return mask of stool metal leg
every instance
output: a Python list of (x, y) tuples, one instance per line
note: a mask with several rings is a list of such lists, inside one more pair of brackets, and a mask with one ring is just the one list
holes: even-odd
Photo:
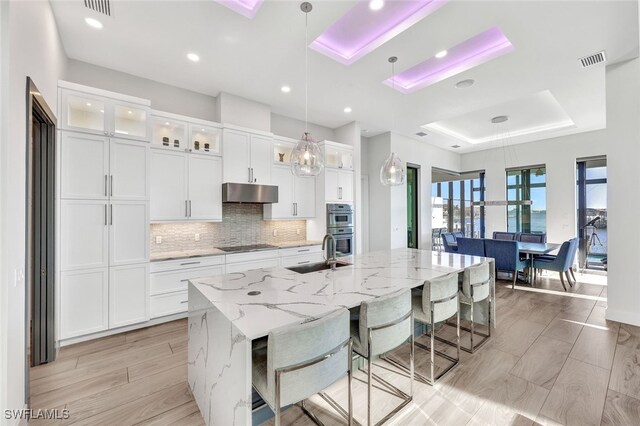
[(435, 376), (434, 372), (435, 362), (435, 328), (434, 317), (435, 319), (434, 312), (434, 303), (432, 300), (431, 305), (431, 315), (430, 319), (431, 323), (431, 329), (430, 344), (431, 348), (430, 353), (430, 380), (432, 385), (435, 384)]
[(370, 328), (368, 331), (368, 354), (367, 358), (368, 366), (368, 394), (367, 417), (367, 426), (371, 426), (371, 408), (372, 386), (372, 360), (370, 359), (372, 351), (371, 347), (372, 331)]
[(353, 421), (353, 410), (352, 387), (353, 365), (352, 346), (352, 342), (351, 338), (349, 342), (348, 353), (348, 418), (348, 425), (351, 426)]
[[(474, 337), (475, 331), (474, 310), (474, 304), (473, 297), (470, 304), (470, 314), (471, 322), (470, 326), (471, 330), (470, 335), (470, 350), (472, 354), (474, 351)], [(459, 325), (458, 327), (458, 334), (459, 332)]]
[(276, 370), (275, 379), (275, 392), (276, 390), (275, 397), (275, 426), (279, 426), (281, 425), (281, 421), (280, 392), (280, 372)]

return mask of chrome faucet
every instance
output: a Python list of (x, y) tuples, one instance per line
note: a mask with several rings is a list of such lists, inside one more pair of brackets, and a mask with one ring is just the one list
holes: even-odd
[[(328, 233), (323, 237), (322, 248), (324, 251), (326, 246), (325, 258), (326, 256), (326, 263), (331, 266), (331, 270), (335, 270), (337, 261), (336, 254), (336, 242), (335, 238), (332, 234)], [(327, 244), (327, 240), (330, 240), (330, 244)]]

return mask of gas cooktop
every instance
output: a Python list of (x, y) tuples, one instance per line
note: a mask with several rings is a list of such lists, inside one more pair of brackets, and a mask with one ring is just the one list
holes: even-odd
[(219, 247), (219, 249), (225, 252), (244, 252), (261, 250), (270, 249), (275, 249), (279, 247), (267, 244), (256, 244), (254, 245), (237, 246), (225, 247)]

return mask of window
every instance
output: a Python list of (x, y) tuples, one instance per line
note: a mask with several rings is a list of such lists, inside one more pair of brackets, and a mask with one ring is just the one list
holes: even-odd
[[(507, 170), (506, 174), (507, 192), (507, 200), (509, 204), (507, 207), (507, 228), (509, 232), (538, 233), (546, 233), (546, 166), (535, 166), (533, 167), (513, 170)], [(524, 203), (531, 200), (531, 204)]]

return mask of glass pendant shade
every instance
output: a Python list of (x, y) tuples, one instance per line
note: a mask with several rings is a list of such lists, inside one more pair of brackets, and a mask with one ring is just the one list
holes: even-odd
[(300, 140), (296, 145), (292, 151), (290, 161), (292, 173), (296, 176), (301, 177), (311, 177), (319, 175), (322, 171), (324, 166), (323, 161), (323, 156), (320, 147), (313, 139), (309, 133), (305, 132)]
[(400, 159), (393, 151), (385, 161), (380, 170), (380, 180), (383, 185), (387, 186), (391, 186), (402, 185), (405, 180), (405, 168), (403, 163)]

